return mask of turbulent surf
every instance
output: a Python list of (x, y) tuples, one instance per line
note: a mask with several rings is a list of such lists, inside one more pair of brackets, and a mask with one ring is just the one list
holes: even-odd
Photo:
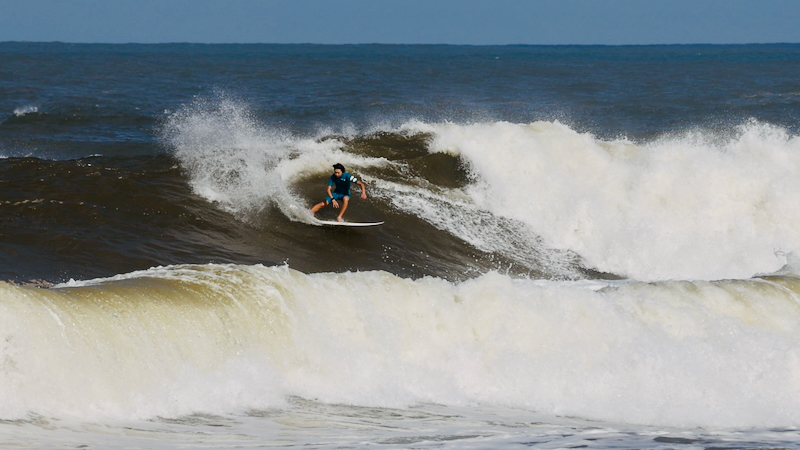
[[(511, 447), (531, 443), (561, 446), (637, 447), (665, 443), (797, 446), (800, 404), (800, 272), (798, 264), (800, 208), (800, 90), (793, 78), (800, 66), (799, 46), (559, 47), (74, 45), (2, 43), (0, 49), (0, 177), (3, 214), (0, 261), (0, 431), (14, 446), (74, 440), (88, 430), (91, 444), (143, 445), (126, 434), (132, 427), (160, 448), (186, 438), (201, 446), (310, 445), (320, 447), (383, 445)], [(323, 198), (333, 163), (341, 163), (368, 186), (369, 198), (352, 197), (346, 219), (355, 222), (385, 222), (378, 228), (323, 227), (316, 220), (334, 220), (332, 208), (312, 216), (308, 209)]]

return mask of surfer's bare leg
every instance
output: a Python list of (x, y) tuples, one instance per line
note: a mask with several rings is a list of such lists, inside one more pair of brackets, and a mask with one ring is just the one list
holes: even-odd
[(338, 223), (339, 222), (343, 222), (343, 221), (342, 217), (346, 210), (349, 202), (349, 197), (346, 196), (342, 198), (342, 202), (340, 212), (337, 218)]
[(319, 203), (312, 207), (310, 211), (312, 215), (313, 215), (322, 208), (327, 205), (327, 203), (323, 201), (324, 202)]

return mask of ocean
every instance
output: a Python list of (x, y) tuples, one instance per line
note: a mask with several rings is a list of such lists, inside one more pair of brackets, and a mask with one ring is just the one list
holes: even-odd
[[(643, 46), (233, 45), (114, 45), (0, 42), (0, 447), (27, 448), (505, 448), (689, 449), (800, 448), (800, 44)], [(334, 220), (338, 211), (328, 206), (312, 217), (308, 209), (322, 200), (335, 162), (366, 185), (367, 200), (356, 186), (344, 220), (386, 222), (370, 228), (326, 227), (315, 220)]]

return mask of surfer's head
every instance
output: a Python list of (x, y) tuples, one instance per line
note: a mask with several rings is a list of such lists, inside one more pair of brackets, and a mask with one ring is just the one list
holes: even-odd
[(333, 165), (334, 171), (334, 175), (338, 176), (336, 177), (341, 177), (344, 172), (345, 172), (345, 168), (342, 164), (338, 163), (337, 163)]

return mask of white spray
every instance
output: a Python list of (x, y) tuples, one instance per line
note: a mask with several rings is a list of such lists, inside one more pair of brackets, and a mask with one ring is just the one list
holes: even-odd
[(571, 250), (582, 256), (590, 267), (642, 280), (747, 278), (755, 274), (773, 272), (787, 262), (780, 254), (800, 250), (800, 237), (794, 225), (800, 221), (800, 139), (772, 126), (754, 123), (739, 127), (737, 137), (716, 144), (714, 134), (699, 132), (665, 139), (641, 146), (625, 140), (605, 142), (558, 123), (538, 122), (527, 125), (500, 122), (469, 125), (408, 123), (404, 128), (407, 132), (432, 132), (431, 152), (446, 152), (461, 157), (469, 166), (475, 181), (467, 192), (476, 206), (497, 216), (521, 221), (553, 247)]
[(74, 416), (86, 419), (167, 416), (281, 407), (286, 396), (298, 396), (323, 402), (403, 408), (420, 402), (467, 406), (475, 403), (525, 408), (545, 414), (654, 425), (733, 427), (796, 426), (800, 421), (800, 301), (800, 280), (789, 276), (730, 282), (611, 283), (516, 280), (494, 272), (460, 284), (434, 278), (408, 280), (383, 272), (306, 275), (283, 267), (208, 265), (159, 268), (104, 280), (76, 283), (47, 290), (0, 285), (0, 418), (18, 418), (30, 412), (56, 417)]
[(196, 193), (245, 221), (251, 221), (269, 206), (277, 206), (284, 215), (293, 220), (308, 222), (312, 221), (307, 200), (299, 198), (291, 189), (291, 184), (312, 175), (330, 172), (331, 161), (363, 167), (384, 164), (385, 160), (378, 158), (365, 158), (343, 152), (344, 143), (338, 139), (317, 139), (313, 137), (298, 137), (281, 130), (265, 126), (257, 121), (245, 103), (221, 94), (213, 98), (200, 99), (169, 116), (162, 131), (163, 138), (188, 175), (192, 188)]

